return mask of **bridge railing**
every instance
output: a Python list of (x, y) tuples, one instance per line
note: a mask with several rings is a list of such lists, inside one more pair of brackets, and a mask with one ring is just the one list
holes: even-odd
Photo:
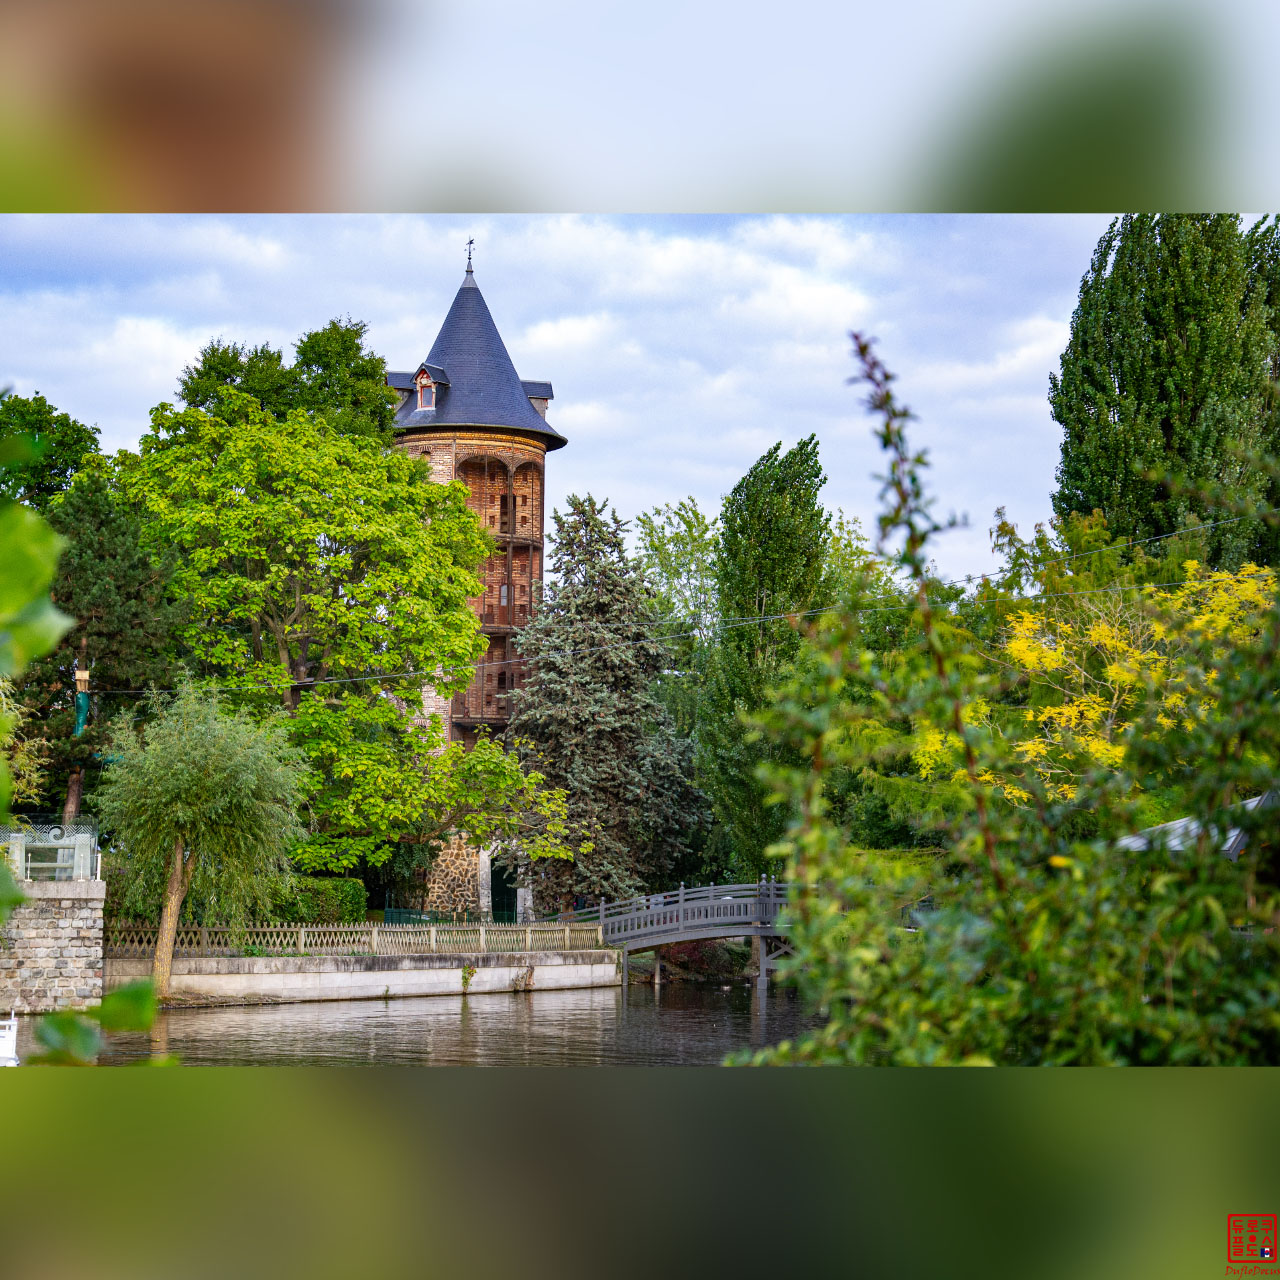
[(604, 944), (617, 946), (648, 939), (724, 928), (727, 934), (743, 929), (768, 927), (773, 924), (786, 899), (785, 887), (771, 878), (756, 882), (701, 886), (645, 895), (565, 913), (557, 917), (558, 921), (597, 924)]

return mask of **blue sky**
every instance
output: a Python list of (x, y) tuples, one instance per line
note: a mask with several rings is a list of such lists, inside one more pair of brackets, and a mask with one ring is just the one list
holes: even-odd
[(0, 378), (24, 395), (40, 390), (58, 407), (100, 427), (105, 448), (135, 447), (153, 405), (172, 398), (179, 373), (211, 336), (284, 346), (338, 314), (368, 321), (370, 343), (396, 368), (411, 368), (425, 356), (463, 274), (467, 236), (476, 237), (476, 277), (522, 377), (551, 379), (557, 392), (548, 417), (570, 442), (549, 460), (548, 489), (553, 504), (575, 489), (610, 498), (624, 517), (691, 494), (709, 511), (763, 450), (816, 432), (827, 474), (826, 503), (871, 524), (879, 459), (859, 390), (850, 386), (849, 330), (873, 332), (906, 400), (919, 415), (915, 438), (930, 451), (940, 511), (968, 514), (971, 527), (948, 533), (938, 547), (938, 565), (949, 576), (980, 572), (992, 564), (986, 531), (999, 504), (1024, 528), (1048, 517), (1060, 436), (1046, 405), (1048, 379), (1064, 346), (1081, 276), (1107, 219), (1101, 216), (889, 216), (257, 215), (244, 217), (10, 216), (0, 218)]

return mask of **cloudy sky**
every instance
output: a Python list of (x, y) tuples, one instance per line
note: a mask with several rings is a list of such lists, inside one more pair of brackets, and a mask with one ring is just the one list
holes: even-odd
[(1107, 219), (1099, 216), (311, 216), (7, 216), (0, 219), (0, 382), (25, 395), (40, 390), (56, 406), (100, 427), (104, 448), (135, 447), (153, 405), (173, 398), (178, 375), (210, 337), (290, 348), (300, 333), (346, 314), (368, 322), (370, 343), (395, 368), (413, 368), (426, 354), (463, 275), (467, 236), (476, 237), (476, 277), (522, 377), (552, 380), (556, 395), (548, 418), (570, 441), (547, 468), (552, 503), (577, 490), (608, 497), (624, 517), (691, 494), (709, 511), (765, 448), (816, 433), (828, 478), (826, 503), (872, 523), (879, 460), (859, 391), (851, 386), (850, 329), (870, 331), (919, 420), (915, 433), (933, 459), (932, 483), (942, 511), (968, 515), (970, 528), (949, 533), (938, 547), (938, 566), (950, 576), (982, 571), (992, 564), (987, 534), (994, 508), (1003, 504), (1024, 529), (1048, 517), (1061, 433), (1049, 416), (1046, 384), (1065, 342), (1081, 276)]

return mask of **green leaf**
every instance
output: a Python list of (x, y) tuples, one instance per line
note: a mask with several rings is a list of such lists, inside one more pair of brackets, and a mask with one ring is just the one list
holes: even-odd
[(69, 1010), (45, 1015), (37, 1025), (35, 1034), (37, 1039), (47, 1050), (46, 1054), (27, 1060), (32, 1063), (48, 1065), (93, 1065), (102, 1046), (102, 1035), (97, 1025), (82, 1014)]
[(89, 1011), (88, 1016), (94, 1019), (103, 1030), (113, 1032), (150, 1030), (155, 1017), (157, 1004), (153, 983), (150, 979), (141, 979), (125, 985), (108, 994), (98, 1007)]

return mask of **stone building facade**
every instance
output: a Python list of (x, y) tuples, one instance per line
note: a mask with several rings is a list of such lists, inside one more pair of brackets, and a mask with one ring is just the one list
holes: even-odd
[(15, 909), (0, 931), (0, 1011), (45, 1012), (66, 1008), (82, 1009), (99, 1003), (103, 989), (103, 912), (106, 882), (99, 880), (64, 880), (60, 881), (25, 881), (19, 885), (27, 901)]
[[(550, 383), (520, 380), (468, 264), (466, 275), (427, 357), (416, 370), (389, 373), (387, 382), (401, 394), (395, 422), (398, 446), (429, 463), (434, 482), (462, 481), (469, 491), (468, 505), (498, 544), (498, 552), (482, 565), (483, 594), (469, 601), (489, 642), (470, 687), (449, 699), (428, 687), (423, 690), (424, 714), (439, 714), (450, 738), (471, 746), (483, 731), (500, 738), (510, 721), (510, 694), (519, 687), (523, 672), (513, 639), (527, 621), (543, 575), (546, 455), (567, 443), (545, 420), (553, 389)], [(515, 887), (491, 871), (487, 853), (454, 836), (438, 856), (415, 904), (432, 911), (512, 913)]]

